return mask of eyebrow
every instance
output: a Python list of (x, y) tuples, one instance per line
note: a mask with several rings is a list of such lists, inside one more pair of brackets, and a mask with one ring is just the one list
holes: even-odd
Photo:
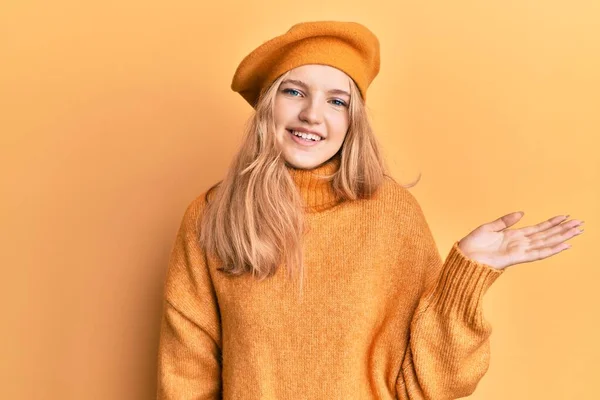
[[(289, 83), (304, 87), (306, 89), (308, 89), (308, 85), (304, 82), (299, 80), (289, 79), (285, 79), (281, 84)], [(346, 91), (339, 89), (332, 89), (327, 92), (329, 93), (342, 94), (348, 96), (350, 99), (350, 94)]]

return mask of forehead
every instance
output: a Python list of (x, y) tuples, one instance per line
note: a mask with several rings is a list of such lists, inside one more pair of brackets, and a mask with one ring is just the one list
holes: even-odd
[(324, 90), (335, 89), (340, 89), (349, 92), (350, 90), (350, 77), (342, 71), (336, 68), (327, 65), (309, 64), (297, 67), (291, 70), (288, 79), (299, 80), (314, 88), (319, 88)]

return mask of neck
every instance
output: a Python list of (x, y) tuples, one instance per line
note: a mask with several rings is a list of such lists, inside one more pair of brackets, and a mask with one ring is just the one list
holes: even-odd
[(331, 175), (339, 169), (340, 163), (340, 156), (337, 154), (324, 163), (312, 169), (298, 169), (286, 163), (286, 167), (297, 187), (304, 203), (305, 212), (317, 212), (325, 210), (338, 204), (341, 200), (334, 192), (331, 181), (326, 178), (322, 178), (317, 175)]

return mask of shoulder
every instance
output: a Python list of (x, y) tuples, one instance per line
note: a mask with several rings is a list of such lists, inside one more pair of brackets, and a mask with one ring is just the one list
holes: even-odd
[(218, 186), (222, 182), (219, 182), (212, 186), (208, 189), (195, 196), (192, 200), (188, 202), (185, 208), (182, 222), (189, 228), (195, 227), (202, 216), (209, 202), (213, 200)]
[(386, 175), (384, 184), (381, 187), (381, 197), (391, 204), (387, 208), (388, 214), (392, 214), (399, 222), (399, 235), (403, 237), (399, 240), (404, 243), (413, 243), (410, 245), (420, 249), (437, 249), (428, 221), (421, 205), (414, 194), (407, 188), (396, 182), (393, 178)]
[(393, 221), (399, 222), (403, 229), (413, 232), (422, 231), (428, 227), (427, 221), (423, 209), (416, 196), (410, 190), (399, 183), (389, 175), (385, 175), (384, 180), (373, 197), (373, 207), (377, 210), (377, 214)]
[(222, 181), (219, 181), (206, 190), (195, 197), (188, 205), (188, 210), (198, 213), (200, 213), (205, 209), (208, 204), (214, 200), (217, 191)]
[(417, 199), (413, 193), (407, 188), (403, 186), (392, 177), (386, 174), (382, 183), (375, 195), (374, 199), (387, 203), (391, 207), (407, 213), (422, 212), (421, 208)]

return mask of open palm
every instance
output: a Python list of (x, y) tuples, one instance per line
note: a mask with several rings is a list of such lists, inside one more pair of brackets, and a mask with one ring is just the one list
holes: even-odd
[(458, 247), (467, 257), (497, 269), (503, 269), (511, 265), (544, 259), (571, 247), (565, 241), (583, 232), (583, 229), (577, 228), (584, 222), (579, 220), (573, 220), (563, 223), (569, 216), (558, 216), (551, 218), (536, 225), (515, 229), (506, 229), (519, 221), (525, 213), (519, 212), (513, 212), (487, 224), (483, 224), (459, 241)]

